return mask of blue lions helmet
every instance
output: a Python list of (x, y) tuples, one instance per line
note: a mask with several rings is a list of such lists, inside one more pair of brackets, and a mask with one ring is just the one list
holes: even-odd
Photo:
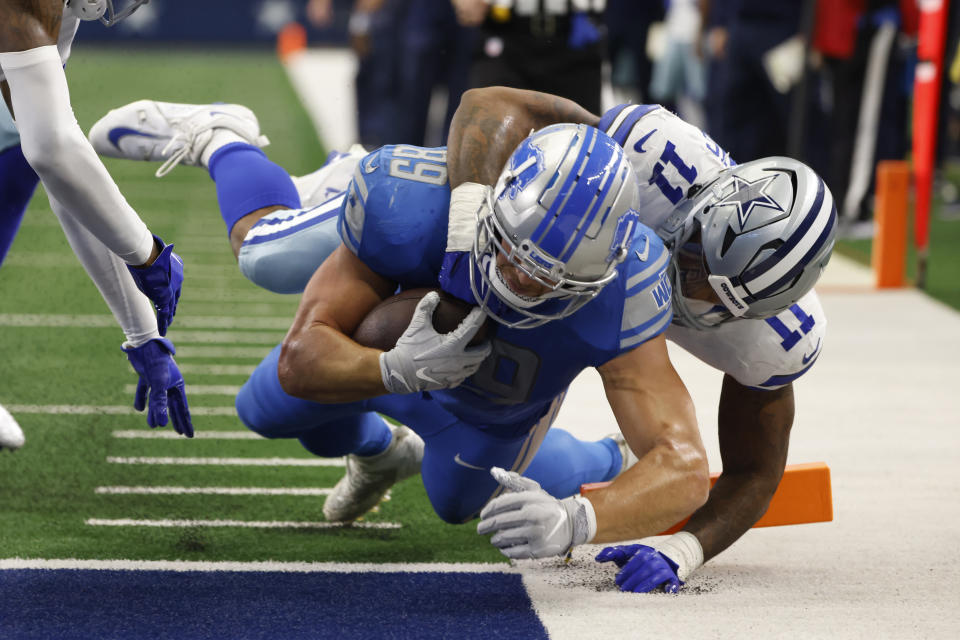
[[(672, 270), (675, 322), (698, 329), (715, 327), (734, 318), (767, 318), (783, 311), (812, 289), (828, 262), (834, 245), (837, 223), (836, 207), (830, 191), (820, 176), (803, 163), (786, 157), (769, 157), (735, 166), (726, 170), (673, 212), (657, 231), (673, 253)], [(703, 290), (713, 293), (714, 302), (706, 301)]]
[[(626, 257), (638, 219), (636, 208), (639, 190), (634, 170), (615, 141), (599, 130), (582, 124), (556, 124), (534, 132), (514, 150), (480, 214), (471, 257), (471, 286), (475, 299), (494, 320), (514, 328), (531, 328), (573, 314), (617, 277), (616, 267)], [(496, 264), (500, 255), (532, 279), (550, 290), (542, 296), (525, 297), (510, 289)]]
[(79, 18), (84, 21), (99, 20), (108, 27), (113, 26), (128, 17), (142, 5), (146, 4), (151, 0), (129, 0), (128, 4), (119, 12), (115, 9), (113, 0), (68, 0), (67, 8)]

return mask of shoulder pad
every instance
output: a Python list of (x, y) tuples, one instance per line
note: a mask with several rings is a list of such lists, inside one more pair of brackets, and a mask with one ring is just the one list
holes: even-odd
[(773, 317), (764, 320), (750, 319), (732, 320), (714, 330), (702, 331), (676, 325), (670, 327), (667, 337), (701, 360), (730, 375), (743, 385), (760, 389), (772, 390), (787, 385), (803, 375), (812, 367), (822, 351), (826, 330), (826, 318), (815, 291), (811, 291), (788, 309)]
[(619, 268), (620, 274), (618, 282), (623, 291), (623, 308), (619, 338), (619, 349), (624, 350), (636, 347), (666, 330), (672, 317), (671, 295), (672, 290), (667, 271), (670, 255), (660, 238), (649, 228), (640, 224), (634, 236), (630, 252)]
[(709, 182), (723, 169), (735, 164), (728, 154), (704, 132), (658, 105), (620, 105), (605, 113), (599, 125), (623, 147), (637, 174), (640, 184), (640, 203), (638, 208), (642, 222), (655, 229), (680, 201), (686, 197), (693, 185)]

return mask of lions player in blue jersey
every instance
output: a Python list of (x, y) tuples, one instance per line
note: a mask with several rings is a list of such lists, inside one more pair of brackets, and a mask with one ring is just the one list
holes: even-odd
[[(621, 540), (661, 531), (704, 501), (708, 486), (704, 452), (689, 397), (668, 360), (662, 335), (672, 316), (665, 246), (651, 230), (636, 223), (637, 181), (622, 151), (608, 136), (591, 127), (566, 125), (535, 132), (510, 157), (490, 198), (474, 208), (451, 203), (444, 150), (391, 145), (370, 153), (337, 157), (315, 174), (294, 181), (252, 144), (227, 136), (198, 139), (186, 125), (188, 106), (142, 101), (114, 110), (92, 127), (90, 139), (101, 154), (160, 161), (169, 145), (209, 169), (242, 272), (274, 290), (306, 290), (288, 336), (256, 370), (237, 397), (238, 414), (251, 429), (267, 437), (296, 437), (310, 452), (327, 457), (347, 455), (347, 472), (323, 507), (328, 520), (351, 521), (372, 508), (394, 482), (420, 471), (435, 512), (448, 522), (466, 522), (506, 489), (538, 482), (552, 491), (524, 491), (537, 505), (516, 512), (503, 498), (487, 515), (485, 527), (504, 528), (521, 516), (526, 524), (518, 531), (499, 530), (491, 540), (516, 557), (555, 555), (583, 542)], [(644, 453), (636, 463), (611, 439), (577, 445), (535, 472), (527, 469), (555, 416), (569, 382), (587, 366), (598, 367), (629, 448)], [(360, 346), (349, 337), (372, 308), (399, 288), (438, 287), (478, 307), (451, 334), (437, 334), (428, 320), (438, 299), (426, 295), (397, 346), (387, 352)], [(489, 342), (474, 347), (467, 344), (487, 317), (496, 323)], [(617, 479), (587, 499), (573, 496), (581, 483)], [(140, 132), (111, 142), (109, 130), (120, 127)], [(411, 428), (390, 428), (377, 413), (391, 416)], [(303, 261), (320, 268), (304, 282)], [(337, 181), (347, 192), (322, 199)], [(335, 175), (343, 166), (351, 167), (349, 181)]]
[[(788, 158), (771, 158), (738, 165), (704, 133), (657, 105), (621, 105), (598, 117), (566, 99), (540, 93), (497, 87), (470, 91), (463, 98), (451, 128), (448, 164), (455, 201), (497, 181), (499, 164), (528, 130), (560, 122), (580, 122), (601, 128), (623, 146), (641, 181), (640, 221), (657, 230), (673, 251), (674, 321), (666, 336), (689, 352), (725, 373), (718, 414), (723, 471), (704, 506), (694, 513), (682, 531), (652, 546), (632, 545), (605, 549), (597, 559), (622, 566), (616, 581), (623, 590), (648, 591), (659, 587), (675, 591), (691, 572), (732, 544), (763, 515), (784, 471), (794, 411), (793, 381), (808, 371), (821, 353), (827, 320), (812, 288), (829, 259), (836, 230), (836, 211), (829, 189), (812, 170)], [(559, 428), (550, 431), (532, 468), (555, 449), (570, 447), (569, 438)]]
[[(98, 287), (127, 336), (123, 348), (139, 377), (134, 403), (138, 411), (148, 407), (147, 422), (153, 427), (167, 424), (169, 417), (177, 431), (191, 437), (193, 432), (182, 377), (174, 360), (174, 345), (163, 336), (175, 313), (183, 276), (182, 262), (172, 249), (150, 231), (125, 200), (76, 123), (70, 102), (64, 70), (80, 21), (100, 19), (110, 27), (149, 0), (131, 0), (123, 10), (115, 10), (113, 0), (42, 0), (28, 3), (0, 1), (0, 88), (6, 104), (0, 106), (0, 264), (6, 256), (37, 183), (43, 181), (52, 206), (77, 256)], [(4, 409), (0, 413), (0, 447), (16, 448), (24, 443), (21, 429)]]

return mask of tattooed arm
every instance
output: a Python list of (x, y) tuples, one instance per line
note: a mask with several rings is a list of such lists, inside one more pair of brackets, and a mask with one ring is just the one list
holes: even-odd
[(493, 185), (510, 155), (517, 146), (531, 131), (556, 123), (574, 122), (597, 126), (599, 118), (570, 100), (549, 94), (503, 87), (488, 87), (465, 92), (452, 120), (449, 134), (447, 162), (450, 186), (454, 188), (466, 182)]

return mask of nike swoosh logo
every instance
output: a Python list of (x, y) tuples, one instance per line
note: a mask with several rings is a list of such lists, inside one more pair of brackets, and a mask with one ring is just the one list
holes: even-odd
[(642, 254), (639, 250), (635, 250), (637, 257), (642, 261), (646, 261), (648, 257), (649, 253), (650, 244), (648, 236), (644, 235), (645, 243)]
[(424, 367), (417, 370), (415, 375), (422, 380), (430, 383), (437, 384), (442, 384), (437, 380), (432, 378), (425, 374), (428, 368)]
[(809, 363), (819, 352), (820, 346), (820, 340), (818, 339), (817, 345), (813, 352), (808, 355), (804, 355), (802, 358), (802, 363), (805, 364)]
[(108, 132), (108, 138), (113, 145), (119, 150), (119, 141), (124, 137), (132, 135), (154, 139), (158, 137), (154, 135), (141, 132), (137, 130), (123, 127), (115, 127)]
[(643, 149), (643, 145), (658, 129), (654, 129), (641, 138), (634, 146), (634, 151), (640, 153), (644, 153), (647, 151)]
[(364, 169), (365, 173), (371, 173), (376, 167), (376, 162), (377, 156), (371, 156), (364, 164)]
[(474, 465), (466, 462), (461, 458), (460, 453), (457, 453), (454, 458), (454, 462), (459, 465), (468, 468), (481, 471), (486, 471), (486, 468), (479, 466)]

